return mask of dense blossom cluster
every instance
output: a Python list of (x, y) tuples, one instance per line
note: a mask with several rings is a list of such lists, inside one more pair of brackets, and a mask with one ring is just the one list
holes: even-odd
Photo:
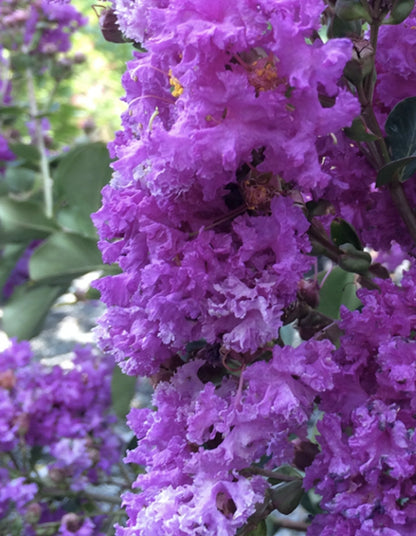
[[(38, 492), (42, 485), (36, 475), (47, 470), (46, 480), (50, 488), (56, 486), (78, 492), (86, 487), (99, 481), (100, 474), (108, 473), (120, 457), (120, 440), (111, 427), (117, 419), (109, 411), (111, 402), (110, 385), (112, 366), (109, 360), (94, 354), (89, 347), (76, 349), (71, 370), (65, 370), (59, 366), (49, 367), (33, 360), (30, 345), (26, 342), (11, 341), (9, 347), (0, 353), (0, 455), (2, 461), (0, 503), (0, 519), (15, 509), (29, 520), (31, 510), (38, 508), (38, 518), (43, 522), (52, 516), (47, 501), (38, 503)], [(49, 461), (46, 466), (36, 464), (45, 454)], [(58, 512), (53, 520), (61, 519), (63, 513)]]
[(217, 387), (210, 381), (203, 381), (205, 360), (197, 359), (179, 368), (171, 381), (159, 383), (152, 402), (159, 410), (132, 410), (129, 417), (131, 428), (141, 440), (137, 449), (129, 453), (127, 460), (147, 467), (151, 472), (139, 476), (135, 485), (141, 489), (141, 494), (127, 494), (125, 501), (130, 518), (128, 530), (120, 530), (120, 534), (185, 534), (233, 534), (255, 511), (255, 504), (261, 502), (267, 485), (264, 479), (254, 473), (247, 478), (242, 471), (266, 455), (271, 461), (264, 466), (272, 468), (293, 461), (295, 446), (287, 437), (292, 433), (306, 441), (308, 420), (312, 410), (314, 397), (333, 386), (332, 377), (337, 368), (331, 358), (332, 345), (327, 341), (312, 341), (296, 349), (289, 347), (273, 352), (273, 356), (268, 363), (260, 361), (247, 368), (242, 374), (240, 382), (235, 378), (226, 379)]
[[(174, 3), (167, 9), (140, 3), (133, 14), (120, 3), (120, 26), (136, 42), (146, 38), (147, 53), (137, 53), (124, 78), (129, 108), (123, 119), (125, 130), (111, 146), (116, 157), (114, 183), (104, 190), (103, 208), (94, 218), (100, 234), (104, 261), (119, 262), (124, 274), (97, 284), (106, 303), (111, 306), (103, 323), (110, 345), (119, 360), (130, 358), (125, 370), (136, 373), (153, 373), (172, 352), (183, 350), (186, 342), (203, 338), (211, 344), (217, 342), (239, 352), (252, 352), (278, 335), (283, 308), (295, 299), (298, 281), (310, 266), (308, 241), (304, 235), (309, 225), (298, 205), (300, 187), (307, 193), (326, 186), (330, 176), (320, 169), (316, 139), (349, 124), (360, 108), (354, 96), (336, 84), (351, 53), (347, 40), (307, 44), (314, 28), (318, 28), (321, 7), (314, 2), (282, 2), (277, 4), (244, 2), (234, 5), (218, 2), (205, 8), (200, 2)], [(319, 101), (326, 96), (336, 101), (331, 108), (324, 108)], [(143, 28), (153, 29), (149, 36)]]
[(316, 484), (317, 491), (323, 496), (322, 507), (331, 511), (330, 519), (323, 515), (310, 534), (329, 535), (336, 529), (344, 534), (361, 536), (374, 535), (411, 535), (416, 530), (414, 498), (416, 461), (415, 412), (416, 344), (414, 338), (416, 312), (415, 269), (405, 275), (401, 286), (397, 287), (389, 281), (380, 282), (381, 292), (359, 291), (363, 306), (362, 312), (343, 310), (341, 324), (344, 334), (341, 339), (341, 346), (333, 355), (340, 372), (334, 376), (334, 389), (323, 396), (322, 408), (325, 413), (322, 421), (318, 424), (319, 440), (322, 449), (307, 473), (306, 484), (310, 486)]
[[(382, 253), (392, 267), (415, 250), (411, 235), (387, 189), (376, 187), (376, 171), (386, 163), (380, 152), (384, 121), (396, 103), (412, 94), (416, 81), (413, 50), (416, 10), (401, 26), (381, 27), (375, 65), (380, 80), (373, 92), (373, 71), (364, 88), (360, 80), (351, 83), (346, 65), (372, 43), (345, 38), (319, 39), (322, 12), (336, 3), (307, 0), (214, 2), (167, 0), (137, 1), (113, 0), (121, 31), (146, 51), (136, 52), (123, 78), (128, 107), (122, 127), (110, 149), (115, 158), (113, 182), (103, 190), (103, 206), (94, 217), (105, 262), (118, 262), (123, 272), (96, 283), (109, 309), (101, 321), (101, 342), (130, 374), (151, 375), (156, 385), (153, 410), (132, 410), (129, 421), (140, 442), (126, 460), (144, 465), (148, 471), (135, 481), (140, 492), (125, 495), (129, 521), (118, 535), (235, 535), (275, 507), (272, 472), (289, 463), (305, 471), (304, 487), (321, 493), (323, 514), (314, 517), (307, 535), (405, 536), (414, 533), (415, 470), (414, 399), (415, 272), (412, 268), (398, 287), (389, 280), (371, 280), (367, 266), (350, 269), (362, 275), (361, 309), (353, 312), (343, 309), (340, 322), (325, 318), (317, 312), (316, 283), (303, 280), (312, 265), (312, 246), (321, 245), (332, 260), (344, 260), (345, 254), (326, 233), (332, 220), (343, 218), (355, 227), (353, 261), (367, 259), (361, 243)], [(314, 439), (320, 454), (299, 465), (296, 447), (308, 444), (311, 417), (316, 409), (323, 412)], [(285, 347), (279, 329), (293, 318), (308, 324), (298, 348)], [(367, 122), (365, 133), (373, 146), (349, 139), (344, 131), (360, 113)], [(403, 193), (412, 208), (416, 202), (414, 180), (405, 183)], [(386, 9), (392, 3), (367, 3), (373, 9)], [(308, 210), (322, 204), (317, 217)], [(375, 265), (375, 273), (386, 276), (386, 271)]]

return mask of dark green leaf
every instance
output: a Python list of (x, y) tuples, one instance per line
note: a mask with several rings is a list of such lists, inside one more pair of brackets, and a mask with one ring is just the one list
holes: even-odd
[(282, 483), (270, 489), (270, 494), (273, 506), (283, 514), (287, 515), (294, 511), (299, 504), (304, 493), (303, 486), (302, 488), (303, 481), (300, 479)]
[(362, 26), (361, 21), (357, 20), (351, 21), (346, 21), (339, 18), (338, 16), (334, 15), (331, 20), (328, 29), (328, 38), (336, 38), (351, 37), (352, 35), (359, 36), (361, 35)]
[(36, 464), (42, 457), (43, 451), (43, 447), (39, 445), (36, 445), (30, 448), (30, 467), (33, 469)]
[(27, 340), (37, 335), (41, 330), (45, 319), (51, 307), (58, 297), (65, 292), (68, 286), (30, 286), (30, 284), (25, 284), (18, 288), (3, 309), (3, 316), (2, 327), (9, 337), (16, 337), (20, 340)]
[(339, 266), (346, 271), (364, 275), (368, 274), (369, 269), (372, 261), (371, 255), (367, 252), (362, 251), (356, 249), (353, 244), (348, 243), (340, 245), (340, 249), (344, 251), (345, 253), (339, 256), (338, 262)]
[(0, 115), (5, 116), (10, 116), (15, 117), (21, 114), (26, 111), (25, 107), (21, 106), (0, 106)]
[(130, 409), (132, 399), (133, 399), (136, 389), (137, 377), (127, 375), (121, 372), (119, 366), (115, 366), (113, 373), (111, 386), (112, 400), (112, 406), (115, 413), (121, 420), (125, 420), (125, 418)]
[(335, 14), (341, 19), (345, 21), (351, 21), (363, 19), (367, 21), (365, 22), (371, 23), (372, 21), (371, 15), (368, 7), (362, 4), (360, 0), (337, 0), (335, 7)]
[(340, 305), (345, 305), (348, 309), (353, 310), (357, 309), (361, 304), (360, 300), (356, 297), (356, 289), (354, 281), (355, 277), (353, 273), (347, 272), (336, 266), (328, 276), (320, 292), (320, 302), (317, 310), (329, 317), (335, 319), (339, 318)]
[(372, 133), (366, 126), (362, 118), (358, 117), (353, 120), (351, 127), (344, 128), (345, 134), (350, 138), (356, 141), (363, 142), (367, 142), (374, 141), (379, 139), (379, 137)]
[[(416, 97), (410, 97), (403, 100), (396, 105), (388, 116), (385, 126), (386, 136), (387, 142), (390, 148), (392, 159), (394, 161), (400, 160), (409, 157), (416, 157)], [(416, 163), (413, 158), (402, 173), (401, 180), (405, 180), (411, 176), (416, 170)]]
[(59, 161), (54, 176), (55, 183), (58, 200), (63, 206), (58, 216), (58, 220), (68, 228), (76, 232), (81, 232), (87, 236), (95, 237), (95, 231), (90, 219), (90, 214), (98, 209), (101, 204), (101, 188), (108, 183), (111, 177), (110, 159), (105, 144), (98, 142), (77, 146), (73, 149)]
[(58, 231), (50, 236), (43, 244), (36, 249), (30, 259), (29, 266), (29, 270), (30, 276), (33, 281), (43, 281), (54, 284), (68, 282), (86, 273), (97, 270), (102, 268), (101, 254), (97, 248), (96, 241), (79, 235)]
[(41, 206), (36, 203), (28, 201), (17, 201), (4, 197), (0, 198), (0, 242), (26, 242), (35, 239), (41, 239), (46, 237), (58, 228), (54, 221), (46, 217)]
[(357, 249), (361, 250), (363, 249), (359, 238), (355, 230), (349, 223), (344, 220), (340, 218), (337, 218), (332, 221), (331, 226), (331, 238), (334, 243), (338, 246), (347, 243), (353, 244)]
[(383, 20), (383, 24), (399, 24), (405, 20), (411, 13), (415, 5), (415, 0), (396, 0), (393, 4), (390, 14), (387, 19)]
[(407, 180), (416, 170), (416, 156), (410, 156), (391, 161), (387, 164), (381, 168), (378, 172), (376, 182), (376, 186), (379, 187), (390, 183), (396, 178), (402, 181)]

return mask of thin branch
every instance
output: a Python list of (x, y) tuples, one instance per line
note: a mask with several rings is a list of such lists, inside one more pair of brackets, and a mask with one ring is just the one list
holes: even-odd
[(416, 244), (416, 216), (409, 204), (406, 196), (404, 192), (402, 184), (398, 181), (394, 180), (389, 186), (391, 196), (403, 220), (404, 221), (413, 240)]
[(43, 187), (43, 193), (45, 209), (45, 213), (48, 218), (52, 218), (53, 214), (53, 182), (50, 173), (49, 164), (43, 134), (41, 121), (37, 104), (33, 73), (29, 67), (26, 71), (26, 77), (30, 114), (31, 118), (34, 122), (35, 128), (35, 142), (40, 154), (40, 163)]
[(300, 476), (289, 475), (275, 471), (265, 469), (258, 467), (250, 467), (239, 471), (243, 475), (259, 475), (281, 481), (285, 482), (289, 482), (297, 480), (302, 480), (302, 477)]

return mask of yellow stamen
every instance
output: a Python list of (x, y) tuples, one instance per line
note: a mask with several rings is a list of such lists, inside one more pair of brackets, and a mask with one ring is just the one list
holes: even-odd
[(177, 97), (181, 96), (184, 90), (183, 86), (182, 86), (177, 78), (173, 76), (172, 71), (170, 68), (169, 73), (169, 82), (171, 86), (171, 93), (173, 97)]

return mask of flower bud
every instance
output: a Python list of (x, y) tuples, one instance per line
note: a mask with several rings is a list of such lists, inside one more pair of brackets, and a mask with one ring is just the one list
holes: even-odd
[(38, 522), (42, 513), (42, 509), (39, 503), (35, 502), (31, 502), (26, 508), (25, 511), (25, 519), (29, 524), (34, 525)]
[(304, 492), (302, 485), (303, 483), (301, 479), (297, 479), (292, 481), (283, 483), (270, 489), (270, 495), (273, 506), (281, 513), (287, 515), (294, 511), (299, 504)]
[(306, 467), (310, 466), (319, 452), (319, 448), (318, 445), (308, 440), (302, 440), (298, 439), (294, 441), (295, 449), (294, 459), (293, 462), (296, 467), (301, 470), (304, 471)]
[(74, 513), (68, 513), (63, 516), (61, 520), (61, 525), (62, 525), (70, 532), (76, 533), (74, 532), (76, 532), (82, 527), (83, 521), (81, 517)]
[(125, 43), (126, 41), (118, 25), (117, 17), (115, 11), (109, 8), (102, 11), (99, 17), (99, 22), (102, 34), (105, 40), (110, 42), (117, 43)]
[(306, 302), (310, 307), (315, 308), (319, 305), (319, 286), (317, 281), (311, 280), (301, 280), (298, 284), (298, 292), (297, 292), (299, 300)]
[(7, 389), (5, 390), (10, 390), (15, 386), (16, 382), (16, 378), (13, 370), (9, 369), (6, 370), (0, 373), (0, 388)]
[(344, 76), (355, 85), (357, 85), (363, 81), (372, 71), (374, 63), (374, 50), (367, 39), (354, 39), (353, 55), (352, 59), (348, 61), (344, 69)]

